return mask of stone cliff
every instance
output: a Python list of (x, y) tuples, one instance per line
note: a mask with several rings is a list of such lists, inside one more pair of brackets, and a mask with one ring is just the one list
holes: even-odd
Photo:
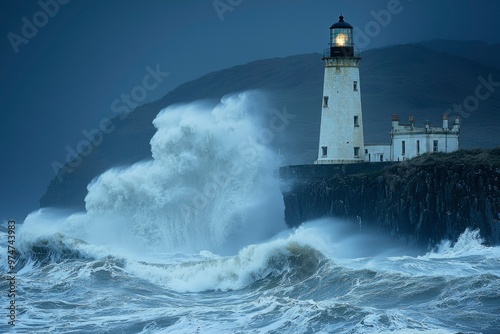
[(466, 228), (480, 229), (482, 236), (488, 244), (500, 244), (500, 147), (488, 150), (463, 150), (448, 154), (427, 154), (403, 163), (370, 163), (350, 165), (305, 165), (284, 167), (279, 170), (282, 179), (286, 221), (289, 226), (296, 227), (305, 221), (328, 216), (345, 219), (359, 225), (362, 230), (379, 230), (410, 243), (425, 246), (432, 246), (444, 239), (456, 240)]

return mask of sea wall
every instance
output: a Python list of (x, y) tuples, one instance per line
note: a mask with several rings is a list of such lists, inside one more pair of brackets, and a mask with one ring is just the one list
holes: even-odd
[(463, 150), (450, 154), (429, 154), (401, 163), (367, 163), (351, 165), (306, 165), (282, 167), (280, 171), (285, 207), (285, 220), (290, 227), (295, 227), (306, 221), (323, 217), (338, 217), (359, 225), (362, 230), (379, 230), (396, 238), (423, 245), (433, 245), (445, 238), (455, 241), (466, 228), (480, 229), (482, 236), (488, 244), (500, 244), (500, 148), (486, 150)]

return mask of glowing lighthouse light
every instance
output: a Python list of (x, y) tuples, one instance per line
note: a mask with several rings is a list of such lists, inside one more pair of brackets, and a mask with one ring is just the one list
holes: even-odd
[(335, 39), (335, 44), (338, 46), (345, 46), (348, 39), (348, 36), (342, 33), (339, 33)]

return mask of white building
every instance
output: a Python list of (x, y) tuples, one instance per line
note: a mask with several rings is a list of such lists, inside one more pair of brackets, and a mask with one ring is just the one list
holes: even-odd
[(447, 115), (445, 114), (443, 118), (442, 127), (431, 127), (428, 122), (421, 128), (415, 127), (413, 116), (410, 116), (408, 124), (401, 124), (398, 115), (393, 115), (391, 134), (391, 143), (382, 145), (370, 144), (365, 144), (365, 161), (370, 162), (393, 161), (403, 161), (420, 155), (425, 153), (442, 152), (452, 152), (459, 149), (460, 120), (458, 116), (454, 119), (454, 123), (451, 128), (448, 123)]
[(354, 51), (353, 34), (353, 27), (342, 19), (341, 15), (339, 21), (330, 27), (330, 48), (325, 50), (323, 57), (325, 67), (321, 122), (318, 156), (315, 164), (326, 164), (355, 163), (364, 161), (364, 147), (359, 70), (360, 59), (359, 52)]
[(445, 114), (442, 127), (430, 127), (428, 121), (423, 128), (414, 127), (413, 117), (410, 115), (409, 124), (400, 124), (398, 115), (393, 115), (391, 135), (391, 144), (364, 144), (360, 81), (359, 77), (360, 53), (354, 49), (353, 36), (353, 27), (343, 20), (343, 16), (339, 16), (339, 21), (330, 27), (330, 48), (324, 50), (323, 57), (325, 68), (318, 158), (314, 164), (346, 164), (364, 162), (402, 161), (430, 152), (452, 152), (458, 150), (459, 146), (460, 120), (456, 118), (451, 129)]

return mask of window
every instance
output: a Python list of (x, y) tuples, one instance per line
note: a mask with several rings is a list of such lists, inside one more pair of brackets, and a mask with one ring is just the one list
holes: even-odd
[(368, 149), (365, 149), (365, 154), (368, 154)]
[(326, 157), (327, 155), (327, 147), (321, 147), (322, 151), (322, 157)]
[(402, 155), (405, 155), (405, 141), (402, 141)]
[(354, 116), (354, 127), (359, 127), (359, 118), (358, 116)]
[(359, 152), (360, 148), (358, 147), (354, 147), (354, 157), (357, 157), (355, 158), (359, 157)]
[(417, 155), (421, 154), (420, 153), (420, 141), (418, 140), (416, 141), (416, 145)]
[(434, 140), (433, 143), (433, 152), (438, 152), (438, 140)]
[(358, 91), (358, 87), (357, 86), (358, 82), (357, 81), (353, 81), (353, 91)]
[(328, 96), (324, 96), (324, 99), (323, 108), (328, 108), (328, 102), (329, 98)]

